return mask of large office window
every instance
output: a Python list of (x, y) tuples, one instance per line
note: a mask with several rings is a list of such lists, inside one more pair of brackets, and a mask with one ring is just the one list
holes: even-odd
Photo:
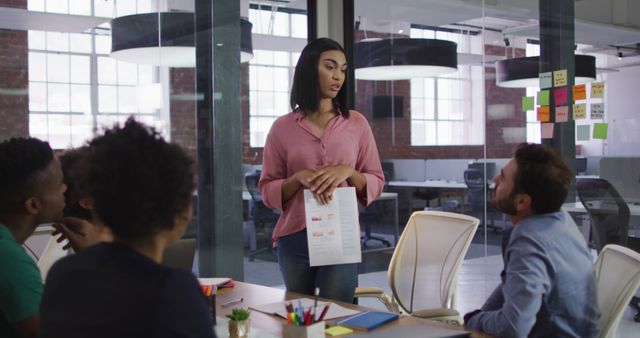
[[(29, 56), (29, 123), (30, 135), (49, 141), (52, 147), (61, 149), (81, 145), (93, 136), (95, 131), (104, 126), (110, 126), (116, 122), (122, 122), (133, 114), (140, 121), (154, 126), (166, 134), (168, 123), (160, 114), (162, 86), (159, 82), (159, 68), (117, 61), (109, 57), (111, 41), (107, 24), (86, 32), (78, 33), (47, 32), (30, 30), (28, 34)], [(97, 1), (93, 6), (88, 1), (29, 1), (29, 10), (82, 15), (91, 15), (92, 7), (94, 15), (107, 17), (150, 11), (151, 0), (139, 1), (121, 1), (114, 7), (112, 2)]]
[[(300, 54), (274, 44), (270, 49), (254, 49), (254, 58), (250, 61), (249, 68), (250, 121), (249, 126), (251, 147), (263, 147), (268, 133), (274, 121), (279, 117), (289, 112), (289, 96), (294, 69)], [(307, 34), (306, 27), (306, 14), (300, 12), (263, 6), (252, 5), (249, 11), (249, 19), (254, 25), (253, 29), (254, 39), (260, 39), (260, 36), (274, 36), (291, 39), (306, 39)]]
[[(480, 66), (458, 64), (458, 72), (431, 78), (419, 78), (411, 79), (411, 146), (464, 145), (482, 144), (484, 135), (484, 118), (481, 107), (482, 103), (472, 91), (475, 86), (478, 91), (483, 85), (477, 81), (482, 79)], [(482, 50), (477, 50), (477, 40), (482, 40), (479, 36), (412, 27), (410, 35), (413, 38), (434, 38), (453, 41), (458, 44), (458, 52), (482, 54)]]
[(283, 51), (261, 50), (254, 50), (254, 57), (250, 62), (249, 70), (250, 74), (250, 147), (263, 147), (272, 124), (276, 119), (290, 111), (289, 100), (290, 83), (292, 78), (295, 65), (300, 54)]

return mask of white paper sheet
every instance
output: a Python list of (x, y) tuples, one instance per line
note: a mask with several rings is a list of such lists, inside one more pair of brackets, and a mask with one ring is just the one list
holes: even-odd
[(198, 278), (200, 284), (203, 285), (215, 285), (219, 287), (225, 284), (231, 280), (230, 278)]
[(358, 218), (358, 210), (355, 187), (338, 188), (334, 191), (332, 200), (326, 205), (319, 204), (310, 190), (304, 189), (305, 210), (310, 266), (317, 266), (354, 263), (361, 263), (360, 228)]
[[(250, 306), (251, 309), (271, 315), (275, 315), (286, 319), (287, 312), (285, 308), (285, 303), (291, 303), (294, 307), (298, 307), (299, 301), (303, 308), (307, 309), (313, 307), (314, 303), (314, 299), (304, 298), (289, 300), (255, 306)], [(329, 308), (323, 319), (325, 320), (338, 318), (357, 314), (360, 312), (358, 311), (346, 308), (331, 302)], [(318, 301), (316, 312), (318, 318), (324, 307), (329, 302)]]

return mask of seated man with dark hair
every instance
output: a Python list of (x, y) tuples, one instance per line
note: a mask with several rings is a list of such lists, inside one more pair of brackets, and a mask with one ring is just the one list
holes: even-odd
[(66, 187), (63, 182), (60, 164), (54, 156), (48, 143), (32, 138), (16, 138), (0, 143), (0, 337), (6, 338), (19, 337), (36, 337), (38, 332), (39, 309), (43, 286), (40, 273), (36, 264), (27, 254), (21, 246), (35, 230), (37, 225), (55, 221), (60, 217), (64, 204), (64, 194)]
[(562, 157), (552, 149), (542, 145), (532, 144), (521, 144), (517, 150), (514, 157), (494, 179), (496, 189), (491, 204), (510, 217), (514, 227), (503, 250), (504, 270), (501, 276), (501, 283), (486, 301), (482, 308), (465, 315), (465, 324), (468, 328), (482, 331), (497, 337), (597, 337), (599, 332), (598, 321), (600, 314), (597, 302), (595, 278), (590, 254), (585, 241), (571, 217), (560, 209), (567, 196), (572, 174)]
[(191, 197), (194, 186), (193, 162), (179, 146), (165, 142), (155, 131), (129, 119), (123, 127), (116, 126), (90, 142), (83, 169), (84, 186), (93, 203), (95, 214), (112, 232), (114, 243), (99, 243), (77, 254), (63, 258), (52, 267), (46, 280), (41, 309), (41, 338), (62, 337), (68, 338), (81, 337), (214, 337), (210, 312), (197, 280), (190, 271), (167, 267), (160, 264), (165, 247), (175, 242), (182, 236), (191, 218)]

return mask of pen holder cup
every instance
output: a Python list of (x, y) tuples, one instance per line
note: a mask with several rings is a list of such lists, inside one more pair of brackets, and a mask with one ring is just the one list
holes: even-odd
[(286, 324), (283, 327), (283, 338), (325, 338), (325, 322), (321, 321), (308, 326), (301, 326)]

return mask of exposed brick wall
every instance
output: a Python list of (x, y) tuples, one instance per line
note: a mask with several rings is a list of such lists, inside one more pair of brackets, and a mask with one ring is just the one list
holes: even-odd
[[(480, 158), (484, 157), (484, 146), (411, 146), (410, 129), (411, 116), (410, 97), (410, 81), (364, 81), (358, 80), (356, 84), (356, 94), (355, 107), (368, 118), (375, 136), (381, 158), (435, 159)], [(503, 114), (496, 118), (487, 113), (485, 138), (486, 148), (486, 158), (507, 158), (512, 156), (516, 145), (520, 142), (505, 143), (503, 136), (503, 128), (508, 127), (526, 128), (526, 115), (520, 111), (521, 98), (525, 93), (525, 89), (508, 89), (497, 87), (495, 83), (495, 67), (485, 67), (485, 112), (500, 107)], [(372, 115), (372, 98), (376, 95), (391, 95), (403, 97), (403, 110), (401, 118), (381, 118), (374, 119)], [(504, 47), (486, 45), (485, 50), (486, 55), (505, 55)], [(521, 49), (515, 49), (515, 57), (524, 56), (525, 51)]]
[(189, 68), (172, 68), (170, 71), (170, 109), (171, 131), (171, 140), (180, 145), (191, 155), (194, 160), (197, 158), (196, 149), (196, 124), (195, 113), (196, 109), (195, 84), (195, 69)]
[[(485, 67), (485, 104), (487, 115), (486, 122), (487, 126), (485, 138), (488, 158), (509, 158), (513, 156), (516, 146), (521, 142), (526, 141), (526, 130), (523, 134), (524, 138), (517, 140), (508, 140), (509, 143), (505, 142), (503, 132), (505, 128), (526, 128), (526, 115), (521, 109), (521, 99), (526, 93), (525, 89), (502, 88), (497, 86), (495, 80), (496, 76), (494, 67)], [(485, 45), (485, 55), (497, 55), (501, 56), (505, 55), (505, 48), (499, 46)], [(499, 118), (494, 118), (491, 112), (497, 104), (502, 107), (504, 115)], [(526, 56), (526, 51), (523, 49), (514, 49), (514, 57), (521, 57)], [(511, 50), (509, 50), (509, 57), (511, 57)]]
[[(28, 47), (27, 32), (23, 31), (0, 29), (0, 140), (21, 136), (28, 136), (29, 131), (28, 80)], [(0, 0), (0, 7), (27, 8), (26, 0)]]

